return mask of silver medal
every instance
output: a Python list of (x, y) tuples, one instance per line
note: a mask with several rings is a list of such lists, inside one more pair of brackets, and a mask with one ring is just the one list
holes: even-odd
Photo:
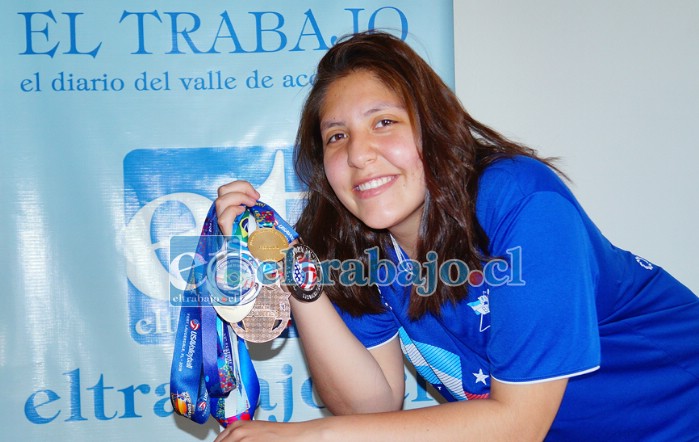
[(256, 298), (261, 288), (261, 284), (257, 279), (257, 269), (259, 264), (255, 258), (247, 252), (236, 248), (232, 248), (218, 253), (209, 263), (207, 269), (207, 280), (212, 306), (235, 306), (248, 304)]

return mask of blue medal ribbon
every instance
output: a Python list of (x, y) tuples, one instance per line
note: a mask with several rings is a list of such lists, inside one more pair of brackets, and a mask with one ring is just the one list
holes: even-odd
[(250, 210), (256, 218), (258, 225), (265, 227), (273, 227), (280, 231), (286, 238), (289, 243), (290, 243), (299, 238), (298, 234), (289, 223), (285, 220), (270, 206), (258, 200), (255, 206), (250, 207)]
[[(183, 304), (180, 309), (180, 315), (173, 354), (170, 388), (174, 411), (200, 424), (206, 423), (210, 414), (224, 427), (237, 420), (251, 420), (258, 405), (260, 389), (259, 381), (246, 345), (216, 313), (211, 304), (211, 286), (217, 282), (207, 278), (206, 266), (197, 266), (192, 269), (189, 281), (202, 281), (198, 284), (190, 284), (184, 294), (184, 299), (196, 299), (195, 305)], [(196, 253), (207, 260), (212, 259), (225, 242), (218, 226), (215, 206), (212, 206), (205, 220)], [(247, 210), (237, 217), (234, 224), (234, 234), (244, 246), (247, 234), (242, 222), (250, 214)], [(227, 416), (225, 411), (226, 401), (235, 399), (235, 414)]]
[(203, 382), (202, 371), (202, 351), (201, 312), (199, 307), (191, 307), (182, 305), (180, 312), (180, 318), (176, 335), (175, 347), (171, 370), (171, 400), (174, 411), (200, 424), (206, 423), (209, 416), (209, 398), (206, 386)]

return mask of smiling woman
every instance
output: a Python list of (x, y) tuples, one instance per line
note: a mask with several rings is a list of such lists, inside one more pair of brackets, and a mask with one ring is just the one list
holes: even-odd
[[(699, 336), (699, 298), (665, 271), (644, 258), (613, 246), (592, 222), (551, 163), (531, 149), (510, 141), (472, 118), (428, 64), (400, 39), (384, 33), (366, 32), (343, 38), (320, 60), (315, 83), (304, 105), (296, 143), (296, 172), (308, 188), (308, 202), (296, 226), (302, 239), (322, 260), (353, 261), (372, 272), (375, 284), (337, 284), (324, 286), (324, 293), (313, 303), (292, 300), (293, 314), (316, 390), (335, 417), (300, 423), (234, 422), (216, 440), (240, 440), (252, 435), (268, 441), (272, 436), (301, 440), (434, 440), (438, 439), (509, 440), (687, 440), (699, 435), (699, 414), (685, 412), (699, 402), (699, 340), (685, 338)], [(450, 403), (401, 412), (405, 388), (403, 357)], [(260, 196), (248, 182), (239, 181), (220, 187), (217, 205), (222, 230), (229, 230), (233, 216)], [(371, 257), (389, 260), (408, 273), (440, 269), (435, 289), (426, 295), (414, 278), (411, 285), (385, 279), (387, 268), (367, 263)], [(462, 268), (482, 271), (478, 279), (455, 278)], [(335, 277), (345, 266), (329, 268), (332, 280), (343, 282)], [(513, 270), (512, 278), (499, 278), (508, 268)]]
[[(409, 258), (428, 262), (428, 252), (437, 253), (439, 264), (451, 259), (463, 261), (470, 269), (480, 269), (489, 249), (487, 236), (481, 231), (474, 209), (479, 175), (488, 165), (503, 157), (518, 155), (536, 158), (535, 151), (507, 140), (466, 113), (456, 97), (428, 64), (399, 39), (381, 33), (359, 36), (333, 48), (320, 62), (314, 86), (307, 99), (297, 135), (296, 168), (299, 178), (310, 187), (308, 203), (298, 223), (302, 237), (322, 257), (344, 260), (360, 258), (368, 269), (364, 251), (378, 244), (386, 257), (396, 239)], [(372, 288), (356, 286), (340, 288), (329, 286), (326, 293), (341, 308), (353, 314), (382, 311), (383, 305)], [(438, 282), (434, 295), (410, 297), (410, 316), (415, 318), (428, 311), (438, 314), (444, 301), (454, 302), (467, 296), (463, 289)], [(336, 235), (327, 235), (327, 224), (338, 226)], [(363, 192), (358, 189), (360, 185), (371, 187)], [(382, 180), (389, 180), (382, 186), (376, 186)]]
[(324, 141), (324, 166), (330, 186), (343, 205), (364, 224), (373, 229), (386, 229), (403, 244), (413, 249), (417, 243), (417, 234), (426, 192), (423, 169), (415, 134), (410, 116), (401, 99), (369, 71), (356, 71), (338, 80), (329, 87), (321, 112), (321, 136)]

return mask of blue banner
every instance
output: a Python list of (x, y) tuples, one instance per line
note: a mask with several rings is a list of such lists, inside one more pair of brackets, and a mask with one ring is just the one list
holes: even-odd
[[(340, 35), (379, 27), (405, 39), (454, 86), (452, 2), (380, 1), (155, 1), (86, 2), (74, 0), (37, 0), (29, 2), (5, 2), (1, 5), (2, 41), (0, 144), (1, 263), (6, 283), (0, 318), (0, 387), (4, 397), (0, 423), (7, 440), (93, 440), (103, 438), (125, 440), (211, 440), (220, 429), (212, 418), (202, 427), (173, 414), (169, 396), (169, 372), (179, 308), (169, 302), (170, 293), (183, 277), (168, 270), (190, 252), (184, 246), (170, 251), (170, 238), (198, 234), (218, 186), (235, 179), (249, 180), (260, 190), (261, 198), (292, 222), (300, 211), (302, 187), (293, 174), (291, 154), (300, 108), (313, 78), (315, 64)], [(260, 380), (261, 396), (256, 418), (274, 421), (306, 420), (328, 414), (314, 391), (293, 328), (270, 343), (249, 346)], [(435, 402), (409, 372), (405, 406), (410, 409)]]

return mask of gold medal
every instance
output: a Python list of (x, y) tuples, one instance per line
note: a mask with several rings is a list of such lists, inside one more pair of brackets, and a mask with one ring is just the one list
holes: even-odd
[(258, 228), (248, 237), (248, 250), (254, 257), (261, 261), (281, 261), (285, 256), (284, 251), (290, 246), (284, 234), (274, 228)]
[(290, 313), (289, 294), (285, 292), (278, 283), (263, 286), (255, 302), (251, 312), (240, 321), (235, 323), (231, 323), (231, 327), (238, 336), (246, 341), (257, 343), (267, 342), (279, 336), (287, 326), (290, 320)]

